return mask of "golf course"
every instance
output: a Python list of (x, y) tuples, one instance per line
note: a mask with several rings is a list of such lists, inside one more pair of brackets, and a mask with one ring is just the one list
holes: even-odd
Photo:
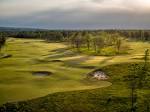
[[(0, 104), (3, 104), (9, 102), (28, 100), (39, 97), (42, 97), (46, 95), (55, 93), (60, 92), (74, 91), (83, 90), (88, 90), (104, 88), (108, 88), (109, 86), (113, 86), (111, 79), (102, 81), (103, 80), (97, 80), (91, 81), (86, 78), (88, 73), (96, 69), (113, 65), (118, 64), (122, 64), (126, 65), (126, 63), (138, 62), (142, 62), (141, 58), (143, 57), (145, 49), (150, 49), (150, 43), (146, 42), (128, 42), (131, 46), (128, 54), (115, 56), (92, 56), (80, 53), (76, 53), (72, 50), (68, 48), (68, 46), (64, 43), (49, 43), (43, 40), (35, 39), (22, 39), (8, 38), (6, 46), (3, 50), (6, 54), (10, 54), (11, 56), (7, 58), (1, 58), (0, 61)], [(44, 75), (44, 72), (51, 73), (48, 75)], [(39, 72), (42, 74), (33, 74)], [(116, 78), (118, 74), (116, 71)]]
[(0, 112), (150, 112), (150, 0), (0, 0)]

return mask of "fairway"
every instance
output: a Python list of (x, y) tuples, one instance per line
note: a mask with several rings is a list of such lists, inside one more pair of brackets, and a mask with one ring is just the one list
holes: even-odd
[[(88, 89), (92, 89), (110, 86), (112, 84), (108, 81), (88, 81), (86, 78), (87, 74), (95, 69), (100, 67), (118, 63), (133, 62), (138, 62), (143, 56), (145, 49), (150, 48), (150, 44), (145, 42), (129, 42), (131, 47), (128, 54), (124, 55), (116, 56), (90, 56), (82, 54), (75, 53), (71, 50), (63, 43), (49, 43), (45, 41), (41, 40), (31, 39), (18, 39), (10, 38), (7, 42), (5, 49), (2, 51), (13, 56), (12, 57), (0, 59), (0, 105), (7, 102), (25, 100), (40, 97), (51, 93), (67, 91), (82, 90)], [(34, 72), (41, 72), (49, 72), (52, 74), (48, 76), (33, 75)], [(94, 66), (93, 67), (88, 66)]]
[[(77, 65), (81, 61), (75, 61), (74, 59), (79, 60), (73, 52), (65, 51), (66, 47), (66, 45), (59, 43), (48, 43), (44, 41), (40, 40), (24, 39), (16, 39), (10, 38), (12, 39), (9, 39), (5, 48), (3, 52), (7, 53), (12, 55), (12, 57), (0, 59), (0, 104), (12, 101), (18, 101), (23, 100), (30, 99), (46, 95), (50, 93), (60, 92), (65, 91), (82, 90), (87, 89), (92, 89), (97, 88), (106, 87), (111, 85), (111, 83), (106, 81), (98, 81), (90, 82), (86, 81), (86, 74), (92, 70), (88, 69), (84, 69), (77, 66)], [(49, 76), (37, 76), (32, 74), (33, 72), (37, 72), (38, 71), (45, 71), (53, 73)], [(61, 59), (62, 61), (58, 62), (55, 60)], [(67, 59), (67, 57), (72, 57), (73, 59)], [(69, 67), (68, 65), (73, 65)]]

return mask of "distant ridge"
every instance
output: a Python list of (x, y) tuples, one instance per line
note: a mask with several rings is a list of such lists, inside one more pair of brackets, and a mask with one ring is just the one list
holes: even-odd
[(10, 27), (0, 27), (0, 31), (4, 31), (8, 32), (12, 31), (10, 32), (17, 31), (21, 31), (19, 32), (24, 31), (47, 31), (47, 29), (43, 29), (33, 28), (24, 28)]
[(112, 29), (111, 28), (109, 29), (55, 29), (41, 28), (30, 28), (16, 27), (4, 27), (0, 26), (0, 32), (15, 32), (30, 31), (105, 31), (110, 30), (117, 31), (115, 30), (122, 31), (120, 30), (125, 31), (137, 31), (141, 30), (150, 31), (150, 29), (114, 29), (116, 28)]

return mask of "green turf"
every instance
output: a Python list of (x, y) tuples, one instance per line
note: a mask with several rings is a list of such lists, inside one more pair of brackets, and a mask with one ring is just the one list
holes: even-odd
[[(81, 90), (90, 89), (94, 89), (103, 87), (107, 87), (111, 85), (111, 82), (107, 81), (88, 81), (84, 78), (86, 78), (86, 74), (97, 68), (118, 63), (133, 62), (140, 62), (143, 55), (145, 49), (150, 48), (150, 44), (145, 42), (131, 42), (129, 43), (131, 47), (129, 51), (129, 54), (117, 56), (91, 56), (80, 54), (75, 53), (71, 50), (67, 48), (67, 45), (60, 43), (48, 43), (44, 41), (40, 40), (24, 39), (16, 39), (12, 38), (9, 39), (5, 48), (2, 52), (13, 55), (10, 58), (0, 59), (0, 104), (12, 101), (17, 101), (30, 99), (39, 97), (44, 96), (51, 93), (67, 91)], [(53, 75), (44, 77), (38, 76), (33, 76), (32, 73), (34, 71), (51, 71)], [(93, 66), (96, 68), (89, 68), (85, 66)], [(53, 61), (58, 60), (60, 61)]]
[[(130, 73), (129, 68), (131, 67), (132, 63), (125, 63), (121, 64), (117, 64), (103, 67), (100, 68), (112, 78), (108, 80), (112, 83), (112, 86), (96, 89), (84, 90), (68, 92), (61, 92), (47, 95), (47, 96), (26, 101), (8, 104), (3, 105), (3, 107), (1, 107), (3, 111), (4, 112), (9, 112), (10, 109), (11, 111), (12, 112), (60, 112), (131, 112), (131, 100), (130, 96), (131, 90), (128, 85), (124, 80), (124, 76), (126, 76)], [(143, 96), (147, 94), (149, 95), (150, 91), (149, 86), (148, 88), (142, 89), (137, 90), (138, 100), (137, 99), (138, 105), (137, 112), (149, 112), (147, 109), (146, 105), (150, 105), (149, 101), (150, 101), (149, 97), (142, 98)], [(144, 102), (147, 101), (148, 103)]]

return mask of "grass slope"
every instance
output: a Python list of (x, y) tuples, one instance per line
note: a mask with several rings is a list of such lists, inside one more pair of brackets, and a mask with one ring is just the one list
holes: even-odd
[[(131, 112), (130, 107), (131, 109), (131, 103), (130, 94), (131, 90), (129, 89), (127, 84), (124, 80), (124, 76), (125, 76), (130, 73), (128, 68), (132, 65), (128, 63), (123, 63), (125, 64), (120, 64), (110, 65), (106, 67), (102, 67), (102, 69), (112, 78), (108, 81), (112, 82), (113, 85), (108, 87), (99, 89), (95, 89), (80, 91), (64, 92), (51, 94), (44, 97), (39, 98), (27, 101), (16, 103), (6, 104), (0, 109), (4, 112), (9, 112), (10, 109), (11, 111), (12, 112)], [(147, 109), (146, 105), (150, 105), (150, 100), (147, 96), (145, 100), (142, 96), (149, 95), (150, 91), (149, 87), (146, 89), (142, 89), (137, 91), (138, 97), (138, 112), (148, 112)], [(144, 102), (147, 101), (148, 103)]]
[[(30, 99), (43, 96), (52, 93), (68, 91), (80, 90), (93, 89), (104, 87), (107, 87), (111, 85), (112, 81), (88, 81), (84, 78), (86, 78), (86, 74), (97, 68), (110, 65), (115, 64), (130, 62), (141, 62), (141, 58), (143, 57), (143, 53), (145, 49), (150, 48), (150, 44), (145, 42), (130, 42), (131, 48), (129, 54), (125, 55), (115, 56), (92, 56), (77, 54), (68, 49), (67, 46), (62, 43), (48, 43), (44, 41), (40, 40), (24, 39), (15, 39), (11, 38), (13, 39), (9, 39), (6, 47), (4, 51), (5, 52), (12, 55), (10, 58), (0, 59), (0, 104), (12, 101), (17, 101)], [(34, 76), (32, 74), (33, 71), (49, 71), (53, 73), (50, 77), (46, 77)], [(127, 91), (122, 89), (123, 85), (116, 84), (108, 88), (113, 88), (111, 89), (106, 88), (113, 92), (116, 86), (117, 90), (114, 92), (116, 93), (118, 89), (122, 90), (121, 94)], [(117, 67), (116, 71), (112, 70), (113, 74), (116, 74), (119, 79), (120, 74)], [(72, 98), (71, 94), (77, 94), (72, 91), (71, 93), (63, 93), (66, 94), (70, 94)], [(57, 96), (62, 95), (58, 94), (54, 94), (51, 96)], [(99, 94), (96, 97), (91, 95), (95, 100)], [(98, 93), (103, 90), (98, 89)], [(78, 91), (76, 98), (78, 99)], [(86, 91), (88, 96), (89, 91)], [(59, 101), (62, 98), (58, 98)], [(94, 91), (97, 93), (95, 90), (89, 90)], [(84, 96), (82, 93), (81, 97)], [(66, 104), (71, 104), (70, 102)], [(120, 91), (117, 92), (120, 94)], [(103, 92), (102, 93), (104, 96)], [(105, 92), (108, 93), (110, 92)], [(63, 96), (66, 97), (68, 96)]]
[[(18, 39), (9, 39), (6, 47), (3, 52), (13, 55), (9, 58), (4, 58), (0, 59), (0, 104), (12, 101), (14, 101), (30, 99), (46, 95), (50, 93), (77, 90), (91, 89), (103, 87), (111, 85), (112, 84), (106, 81), (96, 81), (91, 83), (89, 82), (85, 82), (86, 74), (92, 70), (89, 69), (85, 69), (78, 67), (72, 67), (76, 65), (80, 62), (79, 60), (81, 59), (76, 59), (79, 61), (77, 62), (74, 60), (69, 60), (65, 59), (59, 62), (55, 61), (53, 61), (62, 57), (70, 57), (76, 55), (72, 52), (66, 51), (66, 45), (59, 43), (48, 43), (40, 40)], [(46, 71), (53, 72), (51, 76), (44, 77), (31, 75), (35, 71)]]

